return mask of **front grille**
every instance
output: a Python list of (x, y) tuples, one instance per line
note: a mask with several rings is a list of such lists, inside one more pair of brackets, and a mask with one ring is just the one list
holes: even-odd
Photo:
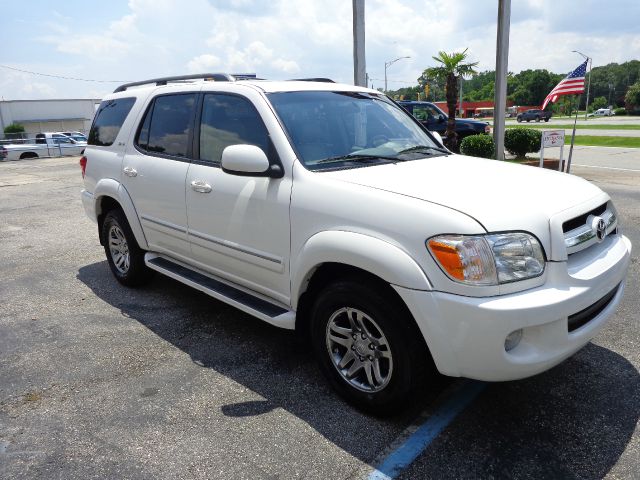
[[(568, 256), (586, 249), (597, 243), (601, 243), (607, 235), (614, 234), (617, 232), (617, 225), (618, 221), (616, 212), (613, 206), (606, 203), (594, 209), (564, 222), (563, 227), (564, 240), (566, 251)], [(603, 227), (596, 227), (601, 224), (600, 219), (605, 222)]]
[(579, 216), (564, 222), (563, 225), (563, 234), (580, 227), (586, 223), (587, 219), (590, 215), (601, 216), (605, 212), (607, 208), (607, 203), (605, 203), (600, 206), (594, 209)]
[(568, 317), (568, 331), (572, 332), (585, 325), (599, 315), (611, 302), (615, 296), (620, 286), (620, 284), (599, 300), (587, 308)]

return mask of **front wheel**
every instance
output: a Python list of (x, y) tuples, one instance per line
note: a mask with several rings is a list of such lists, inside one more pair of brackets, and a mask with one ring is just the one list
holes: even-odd
[(138, 286), (147, 282), (153, 274), (144, 262), (144, 252), (139, 246), (124, 214), (120, 209), (114, 209), (107, 213), (102, 226), (102, 237), (104, 241), (104, 248), (110, 268), (113, 274), (120, 283), (127, 286)]
[(311, 316), (311, 339), (314, 352), (323, 373), (336, 391), (349, 402), (368, 412), (379, 415), (391, 415), (397, 413), (408, 398), (426, 383), (427, 377), (435, 373), (435, 368), (421, 334), (405, 306), (390, 295), (380, 295), (380, 289), (367, 281), (343, 280), (326, 287), (316, 299)]
[(545, 120), (545, 122), (549, 122), (549, 118), (545, 118), (544, 122)]
[(517, 122), (520, 123), (522, 122), (522, 118), (521, 117), (517, 117)]

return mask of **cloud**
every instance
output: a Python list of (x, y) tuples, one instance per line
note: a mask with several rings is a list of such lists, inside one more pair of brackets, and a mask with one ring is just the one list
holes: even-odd
[[(90, 3), (82, 10), (64, 10), (64, 15), (54, 15), (52, 6), (35, 28), (42, 36), (26, 38), (13, 51), (15, 67), (22, 58), (30, 58), (32, 63), (22, 66), (28, 70), (59, 74), (63, 72), (82, 78), (139, 80), (162, 76), (209, 71), (257, 73), (262, 78), (327, 77), (350, 83), (353, 77), (351, 2), (343, 0), (270, 0), (191, 0), (186, 8), (183, 0), (129, 0), (127, 4), (114, 3), (107, 6)], [(495, 63), (497, 2), (468, 0), (368, 0), (365, 7), (367, 72), (377, 88), (383, 84), (385, 63), (398, 57), (411, 56), (389, 66), (387, 73), (390, 88), (413, 85), (423, 69), (433, 65), (432, 57), (440, 50), (457, 51), (468, 48), (470, 61), (478, 61), (480, 70), (493, 70)], [(594, 66), (640, 58), (640, 43), (636, 25), (640, 12), (638, 0), (613, 0), (603, 9), (596, 0), (586, 0), (575, 15), (567, 13), (574, 5), (566, 0), (519, 0), (512, 3), (509, 67), (510, 71), (543, 68), (560, 73), (575, 68), (580, 58), (570, 50), (580, 50), (594, 57)], [(81, 96), (98, 88), (99, 84), (52, 81), (58, 95)], [(5, 95), (17, 96), (22, 92), (16, 83)], [(19, 20), (4, 19), (10, 27)]]
[(187, 68), (190, 73), (206, 73), (213, 69), (217, 68), (220, 64), (220, 60), (217, 56), (209, 54), (203, 54), (195, 57), (187, 63)]

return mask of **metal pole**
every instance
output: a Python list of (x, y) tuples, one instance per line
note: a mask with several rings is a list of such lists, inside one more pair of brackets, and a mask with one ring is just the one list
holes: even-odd
[(589, 103), (590, 85), (590, 75), (592, 63), (592, 60), (589, 56), (588, 61), (589, 71), (588, 76), (589, 74), (588, 82), (585, 112), (585, 120), (587, 120), (588, 108)]
[(511, 0), (499, 0), (498, 11), (497, 42), (496, 65), (495, 95), (494, 100), (494, 139), (496, 159), (500, 160), (504, 160), (504, 142), (507, 81), (509, 40)]
[(352, 0), (353, 14), (353, 47), (354, 69), (354, 85), (367, 87), (365, 52), (365, 21), (364, 14), (365, 4), (364, 0)]
[(385, 61), (384, 76), (384, 91), (386, 94), (387, 90), (387, 69), (388, 65)]
[(577, 120), (579, 109), (580, 101), (580, 97), (578, 97), (578, 100), (576, 108), (576, 112), (574, 122), (569, 153), (567, 163), (566, 169), (566, 173), (570, 173), (570, 169), (571, 165), (574, 142), (576, 127)]

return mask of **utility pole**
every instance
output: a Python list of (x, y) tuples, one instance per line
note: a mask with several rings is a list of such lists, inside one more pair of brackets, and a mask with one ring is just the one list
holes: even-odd
[(367, 80), (365, 54), (365, 19), (364, 15), (365, 5), (365, 0), (352, 0), (353, 14), (353, 47), (354, 69), (354, 85), (367, 87)]
[(494, 139), (496, 159), (500, 160), (504, 160), (505, 114), (506, 108), (507, 76), (508, 70), (508, 61), (510, 18), (511, 0), (499, 0), (498, 11), (497, 35), (496, 72), (494, 106)]

